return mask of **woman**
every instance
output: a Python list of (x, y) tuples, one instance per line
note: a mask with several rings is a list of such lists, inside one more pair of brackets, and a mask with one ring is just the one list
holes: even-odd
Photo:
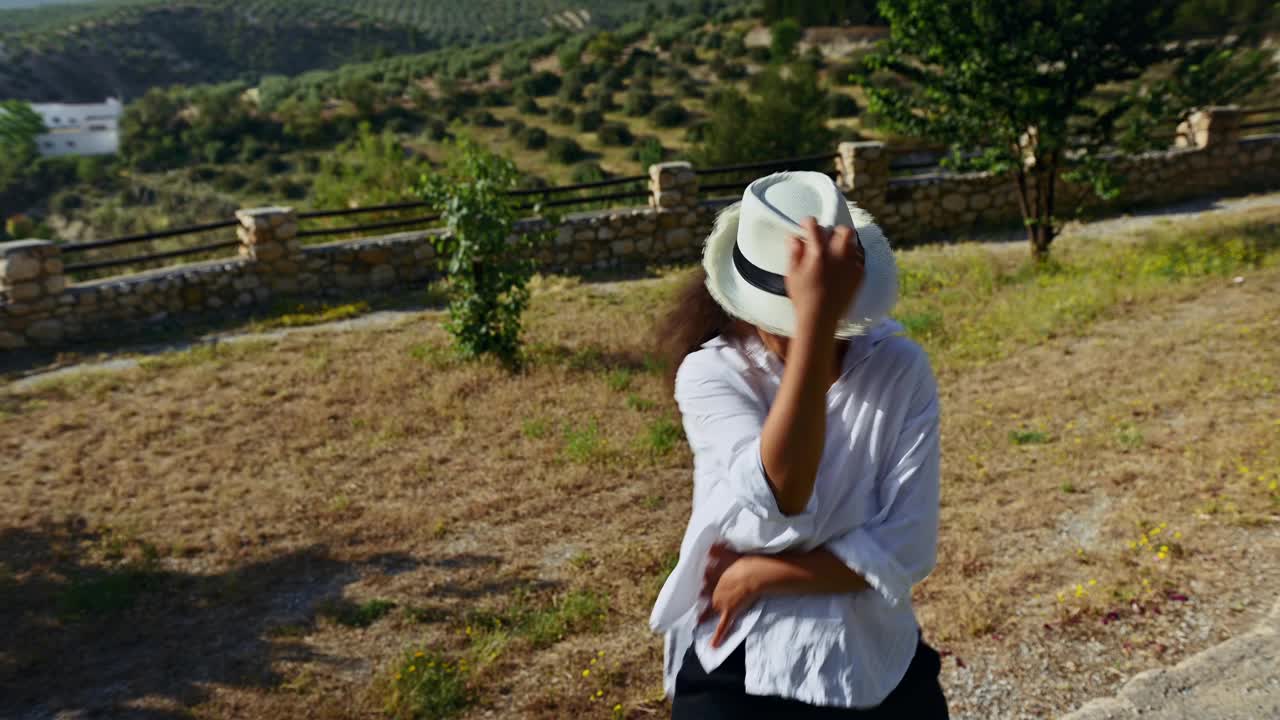
[(741, 203), (722, 211), (704, 249), (704, 275), (686, 290), (662, 334), (674, 357), (675, 392), (695, 461), (693, 510), (677, 565), (657, 601), (650, 624), (666, 635), (666, 684), (675, 720), (721, 718), (947, 718), (946, 702), (938, 682), (939, 656), (923, 642), (911, 605), (911, 587), (931, 572), (936, 556), (939, 479), (937, 391), (926, 356), (887, 315), (897, 296), (896, 270), (886, 239), (867, 213), (848, 205), (830, 178), (820, 173), (778, 173), (750, 184)]

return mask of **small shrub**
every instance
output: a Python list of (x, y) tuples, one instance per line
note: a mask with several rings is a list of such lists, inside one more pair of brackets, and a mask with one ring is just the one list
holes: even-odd
[(478, 127), (495, 127), (499, 124), (497, 119), (489, 110), (478, 109), (470, 112), (467, 117), (468, 123)]
[(689, 116), (687, 110), (679, 104), (673, 101), (669, 101), (657, 106), (651, 113), (651, 118), (657, 127), (667, 128), (676, 127), (685, 121)]
[(629, 153), (630, 158), (646, 167), (663, 161), (666, 153), (665, 149), (657, 137), (647, 136), (637, 140)]
[(466, 661), (452, 659), (439, 653), (420, 650), (406, 652), (393, 668), (389, 681), (390, 689), (385, 708), (388, 714), (396, 720), (444, 719), (463, 711), (473, 700), (467, 681)]
[(575, 184), (595, 182), (603, 180), (607, 178), (607, 174), (600, 165), (594, 162), (587, 161), (575, 164), (571, 172), (571, 182)]
[(524, 148), (529, 149), (541, 149), (547, 146), (548, 140), (548, 135), (545, 130), (537, 127), (529, 127), (520, 133), (520, 140)]
[(544, 112), (533, 97), (528, 95), (519, 95), (516, 99), (514, 104), (519, 113), (526, 115), (540, 115)]
[(510, 118), (504, 122), (504, 127), (508, 134), (513, 137), (517, 137), (525, 130), (527, 126), (523, 121), (518, 118)]
[(833, 117), (841, 118), (848, 117), (854, 117), (858, 115), (860, 110), (854, 98), (842, 93), (834, 92), (829, 96), (828, 105), (828, 113)]
[(566, 165), (570, 165), (584, 158), (584, 151), (576, 141), (568, 138), (555, 138), (548, 142), (547, 149), (548, 157), (554, 162)]
[(591, 109), (587, 109), (578, 113), (573, 124), (577, 130), (581, 132), (593, 132), (600, 128), (604, 121), (603, 115), (599, 110)]
[(654, 108), (657, 103), (656, 99), (652, 92), (646, 89), (633, 87), (626, 95), (623, 107), (624, 112), (629, 116), (638, 117), (646, 115)]
[(551, 108), (550, 114), (550, 118), (553, 123), (564, 125), (569, 125), (574, 123), (575, 117), (574, 111), (570, 107), (563, 105), (556, 105)]
[(632, 143), (634, 139), (628, 127), (621, 123), (612, 122), (601, 125), (597, 131), (597, 136), (602, 144), (609, 146), (628, 146)]

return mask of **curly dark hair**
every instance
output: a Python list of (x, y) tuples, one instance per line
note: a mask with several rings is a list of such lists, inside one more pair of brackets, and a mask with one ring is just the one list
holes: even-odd
[(704, 343), (720, 335), (738, 336), (747, 332), (750, 326), (728, 315), (715, 300), (706, 287), (706, 273), (702, 267), (698, 267), (688, 277), (675, 296), (670, 308), (656, 326), (656, 344), (662, 357), (666, 362), (669, 382), (674, 383), (676, 372), (686, 356), (695, 351)]

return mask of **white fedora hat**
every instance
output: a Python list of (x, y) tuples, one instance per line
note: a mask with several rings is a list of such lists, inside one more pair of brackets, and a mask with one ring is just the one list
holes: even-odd
[(860, 287), (837, 328), (836, 337), (846, 338), (862, 334), (889, 314), (897, 299), (897, 269), (888, 241), (869, 213), (848, 202), (830, 177), (820, 172), (781, 172), (761, 178), (748, 185), (741, 201), (721, 211), (704, 245), (703, 260), (708, 291), (728, 314), (776, 335), (793, 336), (795, 331), (795, 311), (782, 282), (789, 265), (788, 237), (804, 234), (800, 222), (810, 216), (828, 230), (840, 225), (853, 226), (864, 253), (864, 276)]

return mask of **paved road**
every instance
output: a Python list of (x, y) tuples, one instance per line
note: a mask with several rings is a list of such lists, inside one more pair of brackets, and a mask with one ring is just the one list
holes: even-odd
[(1269, 614), (1251, 631), (1199, 653), (1172, 667), (1144, 672), (1130, 679), (1115, 697), (1094, 700), (1061, 720), (1280, 720), (1280, 599)]

